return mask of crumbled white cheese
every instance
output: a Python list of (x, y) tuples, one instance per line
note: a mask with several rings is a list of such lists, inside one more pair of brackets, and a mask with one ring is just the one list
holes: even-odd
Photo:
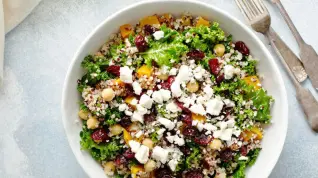
[(127, 110), (125, 110), (125, 114), (128, 116), (132, 116), (133, 114), (131, 111)]
[(141, 114), (137, 111), (135, 111), (132, 116), (131, 119), (131, 121), (135, 122), (133, 121), (139, 121), (137, 122), (143, 123), (144, 122), (143, 115)]
[(169, 161), (168, 164), (171, 170), (174, 171), (176, 170), (176, 166), (178, 165), (178, 160), (174, 159), (173, 159)]
[(132, 140), (131, 139), (128, 143), (130, 147), (132, 152), (136, 153), (140, 147), (140, 143), (136, 141)]
[(167, 130), (163, 128), (159, 129), (157, 132), (158, 136), (158, 140), (159, 138), (160, 140), (163, 135), (163, 133)]
[(137, 112), (141, 115), (145, 115), (147, 113), (147, 109), (142, 106), (141, 104), (137, 104), (137, 108), (136, 106), (137, 110)]
[(159, 40), (164, 37), (164, 32), (162, 31), (156, 31), (153, 35), (155, 39), (155, 40)]
[(177, 73), (177, 69), (173, 67), (173, 68), (170, 69), (169, 74), (170, 75), (175, 76)]
[(125, 67), (120, 67), (120, 80), (124, 82), (125, 83), (133, 83), (132, 76), (133, 69), (132, 71), (128, 66), (123, 66)]
[(127, 105), (124, 103), (122, 104), (120, 104), (118, 108), (120, 112), (121, 111), (122, 112), (126, 110), (127, 109)]
[(135, 134), (136, 139), (137, 138), (139, 138), (143, 135), (143, 131), (141, 130), (139, 131)]
[(182, 91), (180, 86), (180, 82), (177, 80), (176, 80), (172, 83), (171, 87), (171, 91), (173, 96), (178, 97), (180, 97), (182, 95)]
[(179, 68), (179, 72), (178, 75), (177, 75), (175, 80), (179, 81), (180, 83), (182, 82), (189, 81), (191, 76), (191, 72), (189, 67), (187, 65), (183, 65)]
[(248, 160), (248, 157), (244, 156), (241, 156), (237, 159), (240, 160), (244, 160), (244, 161)]
[(215, 138), (220, 138), (222, 140), (226, 141), (230, 141), (232, 136), (233, 130), (234, 129), (229, 128), (228, 129), (222, 130), (220, 130), (214, 131), (213, 136)]
[(210, 123), (205, 123), (204, 125), (204, 129), (208, 130), (209, 131), (216, 131), (217, 129), (217, 127)]
[(207, 97), (211, 98), (212, 97), (214, 92), (210, 85), (206, 85), (203, 89), (204, 92), (206, 93)]
[(186, 143), (185, 142), (184, 138), (180, 137), (177, 135), (175, 135), (174, 138), (175, 145), (176, 144), (180, 146), (182, 146)]
[(171, 143), (175, 142), (174, 141), (174, 136), (170, 135), (171, 136), (167, 136), (166, 139)]
[(130, 103), (130, 104), (135, 106), (136, 104), (137, 106), (138, 100), (134, 98)]
[(139, 83), (140, 82), (134, 81), (132, 85), (133, 87), (134, 93), (138, 95), (140, 95), (142, 91), (142, 89)]
[(195, 104), (193, 105), (189, 108), (191, 112), (201, 115), (206, 115), (206, 112), (203, 106), (201, 105), (203, 104)]
[(235, 70), (235, 68), (231, 65), (225, 65), (224, 68), (224, 77), (225, 79), (229, 79), (233, 78)]
[(224, 104), (220, 98), (215, 98), (211, 100), (206, 103), (206, 109), (207, 113), (211, 114), (212, 115), (218, 116), (220, 113), (222, 109)]
[(135, 157), (140, 163), (144, 164), (148, 161), (149, 157), (148, 159), (149, 153), (149, 148), (147, 146), (141, 145), (137, 152), (136, 151)]
[(160, 117), (158, 120), (159, 123), (165, 126), (168, 130), (172, 130), (175, 126), (175, 123), (168, 119)]
[(226, 107), (234, 107), (235, 105), (236, 104), (232, 101), (228, 99), (224, 99), (223, 102), (225, 103)]
[(203, 130), (204, 126), (204, 123), (203, 125), (200, 121), (197, 125), (198, 130), (201, 132)]
[(166, 163), (168, 159), (169, 151), (166, 150), (159, 146), (155, 146), (157, 147), (154, 147), (152, 154), (152, 158), (154, 158), (154, 159), (159, 161), (164, 164)]
[(162, 97), (163, 101), (168, 101), (171, 97), (171, 92), (169, 90), (161, 89), (159, 91)]
[(227, 121), (227, 127), (232, 128), (235, 126), (235, 120), (233, 119), (231, 119)]
[(160, 91), (154, 91), (152, 95), (152, 99), (157, 103), (162, 104), (163, 102), (163, 98)]
[(140, 98), (139, 102), (141, 106), (146, 107), (144, 108), (150, 109), (152, 107), (153, 101), (147, 94), (143, 94)]
[(166, 105), (166, 109), (172, 113), (180, 112), (182, 110), (174, 103), (176, 102), (172, 101)]

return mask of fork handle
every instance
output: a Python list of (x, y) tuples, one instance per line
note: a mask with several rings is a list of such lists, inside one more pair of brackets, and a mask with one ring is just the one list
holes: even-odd
[(309, 90), (301, 86), (299, 82), (296, 79), (291, 70), (284, 59), (284, 58), (278, 49), (274, 42), (274, 39), (272, 34), (271, 36), (272, 30), (271, 28), (266, 34), (267, 38), (268, 37), (272, 47), (274, 48), (280, 60), (289, 74), (292, 80), (294, 85), (296, 88), (296, 97), (299, 102), (300, 103), (303, 110), (312, 129), (316, 132), (318, 132), (318, 102)]
[(295, 26), (283, 5), (280, 0), (275, 0), (272, 2), (276, 3), (277, 6), (279, 10), (286, 22), (297, 42), (299, 46), (300, 47), (305, 44), (305, 42), (301, 36), (299, 32)]

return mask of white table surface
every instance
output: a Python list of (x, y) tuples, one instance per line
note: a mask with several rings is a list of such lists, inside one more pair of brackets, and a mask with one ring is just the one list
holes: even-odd
[[(61, 119), (60, 104), (62, 88), (67, 69), (73, 55), (81, 43), (91, 30), (111, 14), (139, 0), (43, 0), (28, 18), (7, 35), (5, 44), (4, 85), (0, 90), (0, 178), (44, 178), (48, 177), (61, 178), (86, 178), (87, 176), (76, 161), (67, 142)], [(283, 75), (288, 92), (289, 106), (289, 127), (285, 145), (280, 158), (270, 177), (275, 178), (311, 178), (318, 177), (318, 135), (313, 133), (309, 128), (300, 107), (295, 98), (295, 92), (287, 75), (283, 71)], [(318, 51), (318, 20), (318, 0), (282, 0), (285, 6), (304, 39)], [(296, 43), (277, 10), (268, 3), (272, 16), (274, 28), (297, 54), (299, 50)], [(243, 21), (245, 20), (235, 5), (234, 0), (203, 0), (227, 11)], [(309, 88), (317, 94), (310, 85), (310, 81), (306, 81), (303, 85)], [(278, 62), (279, 67), (283, 70), (282, 65)]]

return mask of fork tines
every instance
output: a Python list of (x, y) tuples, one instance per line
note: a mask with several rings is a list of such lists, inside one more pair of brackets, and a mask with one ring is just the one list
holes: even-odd
[(263, 12), (267, 12), (267, 9), (264, 4), (263, 0), (235, 0), (237, 4), (243, 13), (250, 21), (263, 14), (265, 13)]

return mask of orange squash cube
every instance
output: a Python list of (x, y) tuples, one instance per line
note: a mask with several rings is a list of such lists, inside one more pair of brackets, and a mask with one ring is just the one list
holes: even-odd
[(208, 26), (209, 27), (210, 26), (210, 22), (209, 21), (204, 19), (204, 18), (200, 16), (197, 21), (196, 26), (196, 27), (203, 26)]
[(256, 76), (247, 76), (249, 77), (245, 77), (243, 80), (249, 85), (253, 86), (255, 90), (256, 89), (257, 90), (261, 88), (261, 84), (259, 78)]
[(132, 96), (127, 96), (129, 97), (126, 97), (124, 101), (126, 102), (124, 103), (127, 103), (131, 108), (136, 109), (136, 104), (138, 103), (133, 103), (134, 100), (136, 100), (136, 97)]
[(148, 65), (144, 65), (140, 67), (137, 71), (137, 77), (140, 78), (144, 76), (150, 77), (152, 75), (153, 71), (152, 67), (146, 66)]
[(137, 177), (137, 173), (142, 172), (144, 172), (144, 167), (141, 165), (133, 165), (131, 168), (131, 172), (132, 178), (136, 178)]
[(160, 23), (157, 16), (153, 15), (154, 16), (148, 16), (140, 20), (140, 26), (141, 28), (145, 26), (146, 25), (160, 25)]
[(200, 122), (205, 122), (206, 121), (206, 117), (198, 114), (192, 113), (192, 119)]
[(129, 37), (130, 34), (133, 34), (133, 27), (129, 24), (125, 24), (121, 26), (120, 27), (120, 31), (122, 38), (126, 38)]
[(131, 139), (132, 141), (132, 136), (130, 134), (126, 129), (123, 129), (123, 135), (125, 143), (128, 144)]

